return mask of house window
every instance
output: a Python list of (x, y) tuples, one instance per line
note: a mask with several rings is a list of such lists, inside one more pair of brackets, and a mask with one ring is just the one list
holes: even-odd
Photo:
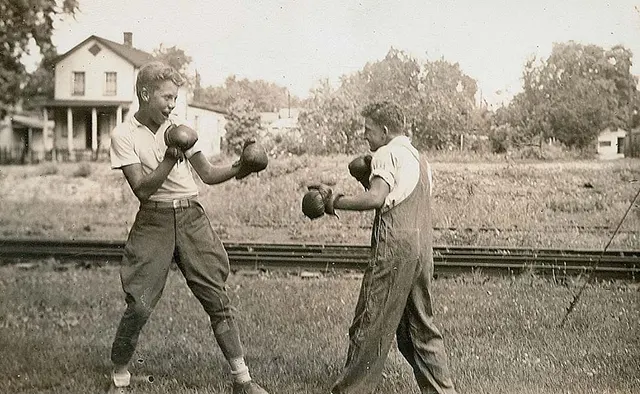
[(75, 95), (84, 95), (85, 93), (85, 73), (83, 72), (74, 72), (73, 75), (73, 79), (72, 94)]
[(117, 95), (117, 73), (115, 72), (105, 72), (105, 95), (108, 96), (113, 96)]
[(609, 140), (605, 141), (599, 141), (599, 146), (602, 147), (611, 147), (611, 141)]

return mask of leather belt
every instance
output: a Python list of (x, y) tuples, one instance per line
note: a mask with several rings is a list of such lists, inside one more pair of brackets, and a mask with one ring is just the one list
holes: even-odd
[(140, 208), (147, 209), (171, 209), (186, 208), (191, 206), (195, 206), (198, 201), (192, 198), (190, 199), (179, 199), (168, 201), (147, 201), (141, 204)]

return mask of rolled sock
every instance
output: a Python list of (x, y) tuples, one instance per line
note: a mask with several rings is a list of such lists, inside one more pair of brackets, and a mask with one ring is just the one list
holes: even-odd
[(243, 357), (240, 357), (229, 360), (229, 362), (231, 369), (231, 373), (235, 381), (239, 383), (245, 383), (251, 381), (251, 379), (248, 368)]
[(116, 371), (112, 372), (112, 379), (116, 387), (125, 387), (130, 385), (130, 383), (131, 375), (129, 371), (121, 372), (114, 372)]

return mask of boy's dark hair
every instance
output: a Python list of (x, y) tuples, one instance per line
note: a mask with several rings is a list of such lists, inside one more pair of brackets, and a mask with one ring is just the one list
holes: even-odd
[(162, 82), (169, 80), (178, 86), (182, 86), (185, 82), (185, 78), (176, 70), (174, 68), (159, 61), (153, 61), (142, 66), (137, 76), (136, 85), (136, 92), (139, 99), (141, 99), (141, 93), (143, 88), (146, 88), (149, 93), (153, 92)]
[(403, 112), (399, 105), (390, 101), (379, 101), (381, 102), (376, 102), (366, 105), (361, 112), (362, 116), (371, 119), (379, 125), (387, 127), (392, 134), (403, 134), (405, 119)]

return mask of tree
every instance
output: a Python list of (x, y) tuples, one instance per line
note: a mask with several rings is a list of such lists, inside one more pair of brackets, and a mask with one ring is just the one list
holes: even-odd
[(54, 99), (55, 61), (58, 55), (54, 46), (49, 51), (45, 53), (37, 69), (27, 76), (25, 86), (23, 87), (21, 95), (24, 101), (24, 105), (25, 109), (31, 109), (37, 107), (40, 101)]
[(323, 80), (319, 86), (311, 91), (311, 97), (306, 103), (306, 108), (299, 116), (298, 121), (302, 130), (302, 136), (308, 153), (320, 154), (337, 153), (355, 153), (364, 141), (359, 138), (359, 131), (363, 129), (363, 125), (358, 113), (355, 100), (351, 99), (343, 92), (341, 94), (333, 90), (327, 80)]
[(334, 152), (351, 152), (357, 145), (355, 138), (362, 127), (359, 110), (363, 105), (375, 100), (393, 100), (404, 109), (406, 120), (406, 133), (412, 135), (414, 144), (420, 149), (431, 148), (442, 148), (456, 144), (461, 133), (481, 127), (484, 121), (483, 115), (479, 113), (474, 117), (475, 105), (476, 81), (461, 71), (459, 65), (440, 60), (422, 64), (402, 51), (391, 48), (383, 60), (365, 65), (363, 69), (353, 74), (342, 78), (340, 88), (333, 92), (325, 88), (312, 91), (311, 105), (301, 114), (301, 123), (307, 135), (314, 135), (310, 128), (316, 128), (315, 133), (321, 133), (326, 141), (347, 144), (333, 147)]
[(226, 132), (225, 139), (227, 143), (227, 151), (231, 153), (240, 154), (245, 140), (249, 138), (256, 138), (260, 127), (260, 117), (252, 103), (247, 100), (238, 100), (229, 107), (226, 117), (227, 121), (225, 128)]
[(188, 71), (188, 66), (192, 63), (192, 58), (185, 53), (185, 51), (175, 46), (170, 47), (166, 47), (161, 43), (160, 46), (153, 50), (152, 54), (155, 59), (167, 64), (177, 70), (184, 75), (186, 75)]
[(227, 77), (222, 86), (210, 87), (205, 89), (202, 93), (202, 100), (210, 104), (217, 105), (227, 108), (231, 106), (236, 100), (247, 100), (253, 103), (255, 109), (260, 112), (267, 112), (276, 111), (281, 108), (285, 108), (289, 106), (297, 106), (300, 101), (296, 96), (291, 96), (286, 88), (270, 82), (259, 80), (238, 79), (235, 75)]
[(20, 87), (25, 82), (26, 76), (25, 66), (21, 63), (22, 56), (28, 52), (28, 45), (32, 39), (43, 54), (50, 53), (53, 47), (51, 37), (53, 30), (53, 24), (55, 19), (64, 15), (74, 15), (78, 8), (78, 0), (0, 0), (0, 14), (2, 18), (0, 24), (0, 70), (0, 105), (12, 105), (16, 103), (20, 95)]
[(523, 91), (515, 96), (506, 112), (497, 117), (515, 127), (524, 139), (531, 139), (535, 136), (542, 138), (556, 138), (568, 146), (583, 148), (593, 143), (599, 133), (606, 127), (619, 128), (629, 128), (633, 126), (634, 116), (640, 107), (640, 96), (636, 88), (638, 79), (630, 73), (632, 53), (620, 45), (607, 50), (595, 45), (584, 45), (570, 41), (566, 43), (554, 44), (551, 55), (544, 61), (531, 60), (526, 64), (523, 74)]

